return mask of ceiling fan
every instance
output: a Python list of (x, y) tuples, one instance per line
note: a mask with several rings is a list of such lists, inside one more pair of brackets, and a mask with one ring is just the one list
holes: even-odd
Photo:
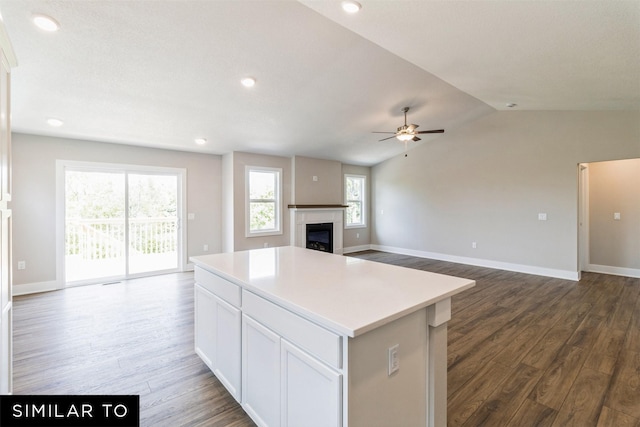
[(395, 134), (387, 138), (382, 139), (379, 141), (384, 141), (395, 137), (399, 140), (404, 142), (413, 141), (419, 141), (422, 139), (417, 136), (419, 134), (444, 133), (444, 129), (417, 131), (418, 125), (415, 124), (407, 125), (407, 121), (406, 117), (410, 107), (403, 108), (404, 116), (404, 126), (398, 127), (396, 132), (372, 132), (374, 133), (378, 133)]

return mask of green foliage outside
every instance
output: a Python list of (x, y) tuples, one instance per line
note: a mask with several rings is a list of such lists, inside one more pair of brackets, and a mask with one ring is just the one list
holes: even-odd
[(345, 212), (346, 216), (346, 224), (363, 224), (362, 211), (362, 200), (363, 184), (363, 180), (360, 178), (347, 177), (346, 182), (346, 199), (348, 207)]
[[(95, 259), (123, 257), (125, 237), (125, 177), (124, 173), (66, 171), (65, 181), (66, 255), (81, 255), (86, 258)], [(131, 249), (144, 254), (154, 254), (176, 250), (177, 208), (177, 189), (175, 176), (132, 174), (128, 174), (129, 229)]]

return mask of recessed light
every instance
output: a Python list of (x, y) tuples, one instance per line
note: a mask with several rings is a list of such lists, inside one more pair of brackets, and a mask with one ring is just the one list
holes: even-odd
[(351, 14), (357, 13), (362, 7), (362, 6), (359, 2), (352, 0), (344, 0), (346, 1), (342, 1), (341, 5), (344, 11)]
[(255, 78), (251, 77), (246, 77), (241, 80), (242, 85), (249, 88), (254, 86), (256, 83), (256, 82)]
[(48, 124), (53, 127), (60, 127), (65, 123), (61, 120), (53, 118), (51, 118), (47, 120), (47, 122)]
[(206, 144), (207, 140), (204, 138), (197, 138), (194, 140), (196, 144), (201, 145), (202, 145)]
[(36, 26), (45, 31), (52, 32), (57, 31), (60, 27), (59, 23), (51, 17), (45, 15), (39, 14), (35, 14), (37, 15), (33, 15), (33, 21)]
[(517, 105), (518, 104), (514, 103), (510, 102), (512, 103), (508, 103), (507, 102), (506, 107), (511, 108), (513, 108), (517, 106)]

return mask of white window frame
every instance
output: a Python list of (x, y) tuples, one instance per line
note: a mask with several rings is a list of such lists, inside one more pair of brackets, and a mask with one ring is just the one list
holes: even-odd
[[(282, 168), (277, 168), (257, 166), (247, 166), (245, 168), (245, 237), (252, 237), (278, 235), (282, 235), (282, 209), (281, 205), (282, 201)], [(275, 228), (262, 231), (251, 231), (250, 205), (251, 201), (250, 196), (250, 174), (252, 171), (265, 172), (270, 172), (275, 174), (276, 180), (276, 190), (274, 195), (275, 211)]]
[(345, 205), (349, 205), (349, 200), (347, 198), (347, 183), (349, 179), (358, 179), (362, 180), (361, 204), (361, 215), (362, 223), (356, 223), (350, 224), (347, 222), (346, 209), (345, 212), (344, 229), (359, 228), (367, 228), (367, 196), (366, 198), (367, 190), (367, 178), (365, 175), (345, 174), (344, 177), (344, 201)]

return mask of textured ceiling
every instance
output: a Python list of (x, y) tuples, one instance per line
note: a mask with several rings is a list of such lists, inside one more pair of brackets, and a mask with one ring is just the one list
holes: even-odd
[[(381, 142), (370, 131), (393, 130), (402, 124), (402, 107), (410, 105), (409, 120), (424, 129), (444, 128), (448, 131), (515, 101), (520, 109), (640, 109), (640, 1), (364, 1), (359, 15), (344, 15), (338, 1), (244, 1), (138, 0), (86, 1), (0, 0), (0, 9), (19, 62), (13, 72), (12, 113), (13, 131), (218, 154), (239, 150), (278, 155), (302, 155), (370, 166), (405, 150), (396, 140)], [(49, 14), (62, 25), (57, 33), (44, 33), (29, 21), (33, 13)], [(248, 75), (256, 77), (258, 85), (248, 90), (238, 80)], [(426, 134), (422, 143), (442, 143), (447, 136)], [(45, 123), (50, 116), (65, 121), (61, 128), (51, 128)], [(203, 147), (193, 143), (198, 136), (209, 140)]]

